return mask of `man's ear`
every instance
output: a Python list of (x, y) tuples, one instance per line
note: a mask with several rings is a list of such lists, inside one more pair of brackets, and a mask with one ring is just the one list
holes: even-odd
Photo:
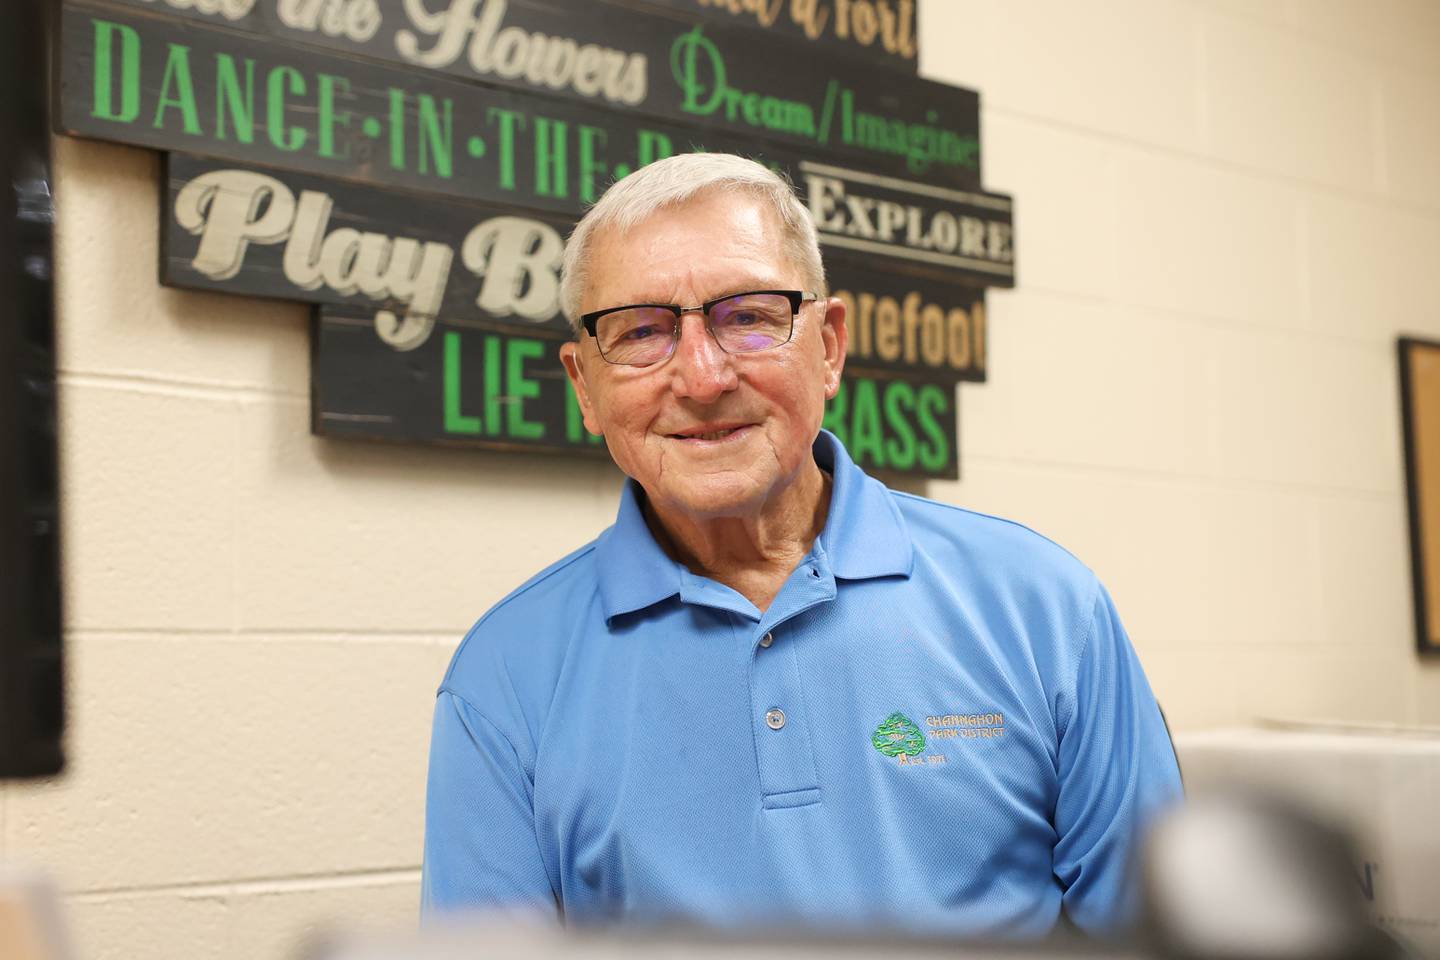
[(821, 333), (825, 353), (824, 360), (827, 369), (825, 382), (827, 399), (833, 399), (839, 392), (848, 344), (847, 310), (844, 301), (838, 298), (830, 297), (818, 302), (825, 311)]
[(594, 402), (585, 374), (585, 359), (578, 343), (572, 340), (561, 345), (560, 358), (576, 396), (586, 429), (595, 436), (603, 435), (595, 410)]

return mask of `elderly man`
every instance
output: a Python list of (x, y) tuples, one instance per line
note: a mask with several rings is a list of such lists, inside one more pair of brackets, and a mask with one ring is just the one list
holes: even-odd
[(1020, 525), (892, 491), (863, 473), (821, 425), (824, 402), (838, 391), (847, 343), (845, 306), (828, 296), (814, 227), (787, 183), (757, 163), (726, 154), (672, 156), (616, 183), (576, 227), (565, 254), (562, 297), (577, 334), (561, 353), (589, 430), (602, 435), (627, 480), (614, 526), (511, 593), (476, 624), (458, 650), (437, 697), (430, 768), (423, 890), (425, 909), (537, 905), (571, 920), (688, 920), (721, 925), (799, 921), (981, 935), (1044, 935), (1063, 915), (1087, 931), (1113, 931), (1125, 915), (1124, 867), (1145, 819), (1179, 793), (1178, 770), (1160, 713), (1109, 597), (1089, 570), (1058, 546)]

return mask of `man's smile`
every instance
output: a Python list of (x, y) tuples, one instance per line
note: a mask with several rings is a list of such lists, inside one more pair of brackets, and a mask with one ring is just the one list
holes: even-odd
[(755, 424), (739, 422), (701, 424), (678, 431), (665, 434), (668, 439), (680, 441), (689, 446), (709, 446), (732, 442), (750, 433)]

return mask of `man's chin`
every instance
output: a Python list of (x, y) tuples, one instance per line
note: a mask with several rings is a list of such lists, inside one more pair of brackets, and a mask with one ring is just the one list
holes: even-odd
[(727, 472), (697, 473), (693, 475), (668, 477), (658, 494), (665, 510), (678, 512), (695, 521), (747, 516), (758, 512), (766, 500), (764, 485), (757, 482), (754, 477)]

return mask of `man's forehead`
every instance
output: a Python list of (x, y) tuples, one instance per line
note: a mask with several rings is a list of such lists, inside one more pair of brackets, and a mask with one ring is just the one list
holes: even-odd
[(612, 299), (617, 296), (629, 303), (674, 303), (691, 306), (690, 301), (701, 302), (747, 291), (798, 288), (794, 272), (781, 269), (778, 264), (774, 270), (733, 270), (721, 275), (702, 277), (691, 275), (684, 277), (654, 277), (640, 276), (629, 278), (619, 283), (606, 284), (603, 289)]
[(695, 196), (655, 209), (639, 219), (621, 224), (613, 223), (597, 231), (593, 241), (597, 250), (611, 253), (646, 252), (645, 248), (653, 244), (663, 245), (678, 240), (695, 237), (715, 242), (725, 241), (742, 244), (780, 245), (782, 235), (778, 215), (757, 197), (744, 192), (707, 190)]
[(596, 232), (588, 301), (605, 300), (590, 307), (595, 309), (623, 302), (678, 302), (677, 298), (706, 300), (747, 290), (789, 288), (797, 284), (801, 272), (791, 260), (777, 215), (754, 196), (741, 192), (708, 193), (665, 207), (630, 227), (608, 226)]

